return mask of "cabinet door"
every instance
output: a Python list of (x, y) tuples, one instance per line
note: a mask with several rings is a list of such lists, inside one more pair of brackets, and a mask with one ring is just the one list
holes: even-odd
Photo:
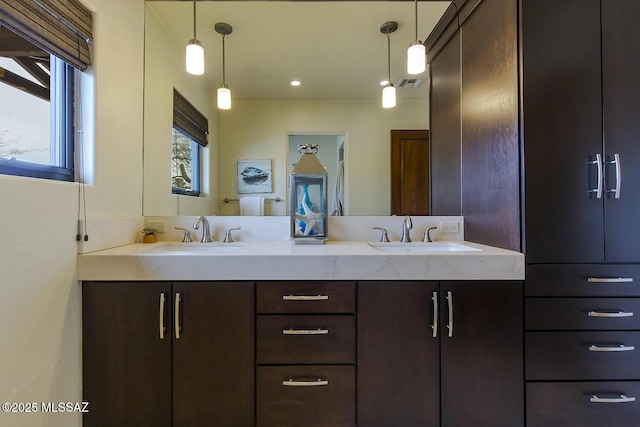
[[(247, 282), (195, 282), (187, 283), (177, 282), (173, 284), (174, 321), (172, 330), (173, 338), (173, 409), (174, 427), (212, 425), (246, 427), (254, 425), (254, 285)], [(176, 335), (176, 326), (180, 329)]]
[(171, 309), (169, 283), (132, 282), (83, 282), (83, 400), (90, 402), (89, 411), (83, 418), (83, 426), (115, 426), (136, 425), (171, 426), (171, 335), (169, 330)]
[(357, 372), (357, 394), (358, 426), (363, 427), (380, 427), (397, 426), (410, 427), (439, 425), (439, 352), (438, 337), (433, 336), (434, 305), (432, 298), (437, 289), (437, 282), (359, 282), (358, 287), (358, 315), (357, 319), (358, 341)]
[(596, 160), (595, 155), (602, 153), (602, 106), (601, 81), (600, 0), (522, 0), (522, 13), (523, 110), (525, 186), (526, 252), (528, 263), (604, 262), (603, 201), (588, 190), (597, 187), (597, 167), (587, 162)]
[(617, 182), (615, 165), (606, 165), (606, 189), (610, 190), (620, 186), (620, 198), (615, 198), (613, 193), (607, 193), (605, 201), (605, 234), (606, 238), (605, 255), (606, 262), (640, 262), (640, 228), (637, 223), (640, 216), (640, 153), (640, 86), (637, 79), (640, 74), (640, 63), (637, 59), (637, 52), (640, 52), (640, 36), (637, 27), (640, 17), (640, 2), (624, 0), (608, 0), (602, 2), (602, 49), (603, 91), (605, 150), (606, 160), (611, 161), (618, 154), (620, 161), (621, 182)]
[(441, 282), (442, 316), (443, 324), (441, 338), (441, 427), (485, 426), (490, 427), (515, 427), (524, 425), (523, 366), (523, 337), (522, 286), (521, 282)]

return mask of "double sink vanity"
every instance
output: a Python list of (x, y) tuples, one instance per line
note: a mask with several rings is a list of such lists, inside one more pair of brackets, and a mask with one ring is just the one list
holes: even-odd
[[(79, 255), (78, 274), (83, 283), (83, 399), (91, 402), (92, 409), (83, 419), (84, 426), (115, 425), (187, 426), (192, 425), (251, 426), (457, 426), (476, 425), (523, 426), (522, 306), (523, 254), (460, 240), (444, 240), (442, 234), (433, 242), (374, 242), (370, 239), (329, 241), (322, 245), (297, 245), (288, 240), (257, 240), (248, 230), (251, 224), (244, 224), (234, 237), (236, 242), (131, 244)], [(369, 237), (372, 224), (358, 225)], [(424, 228), (432, 219), (423, 216)]]

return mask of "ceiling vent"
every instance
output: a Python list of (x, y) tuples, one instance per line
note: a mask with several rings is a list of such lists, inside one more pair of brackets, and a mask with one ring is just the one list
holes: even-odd
[(396, 86), (397, 87), (402, 87), (415, 88), (419, 87), (423, 83), (424, 79), (416, 78), (404, 78), (399, 80)]

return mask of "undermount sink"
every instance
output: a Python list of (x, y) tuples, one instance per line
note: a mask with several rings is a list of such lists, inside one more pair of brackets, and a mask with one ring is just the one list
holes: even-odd
[(381, 242), (377, 243), (369, 243), (370, 246), (378, 251), (400, 253), (420, 253), (443, 252), (470, 252), (481, 251), (481, 249), (475, 248), (464, 244), (451, 242), (414, 242), (410, 243), (392, 242)]
[(143, 252), (148, 254), (169, 255), (194, 255), (213, 254), (228, 253), (237, 251), (244, 247), (244, 243), (186, 243), (168, 242), (166, 243), (158, 243), (142, 249)]

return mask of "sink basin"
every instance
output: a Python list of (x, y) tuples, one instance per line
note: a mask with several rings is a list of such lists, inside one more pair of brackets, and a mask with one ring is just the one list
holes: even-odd
[(160, 243), (142, 248), (143, 252), (148, 254), (167, 255), (198, 255), (211, 254), (232, 253), (242, 249), (245, 243), (185, 243), (170, 242), (166, 243)]
[(410, 243), (392, 242), (380, 242), (378, 243), (369, 243), (370, 246), (379, 251), (397, 253), (421, 253), (444, 252), (469, 252), (482, 251), (480, 249), (459, 243), (449, 242), (414, 242)]

